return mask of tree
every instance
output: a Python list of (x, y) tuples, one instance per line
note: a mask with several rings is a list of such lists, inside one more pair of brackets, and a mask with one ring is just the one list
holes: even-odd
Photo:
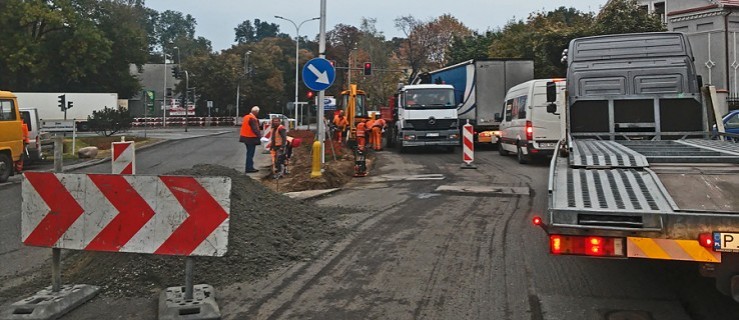
[[(338, 24), (331, 30), (326, 33), (326, 56), (330, 59), (335, 60), (338, 66), (343, 67), (345, 66), (350, 67), (350, 55), (357, 46), (362, 36), (358, 28), (357, 27), (344, 24)], [(346, 70), (341, 72), (338, 72), (336, 78), (336, 90), (340, 90), (343, 88), (348, 88), (346, 81)], [(358, 62), (355, 58), (354, 63)]]
[(145, 13), (141, 1), (110, 0), (106, 1), (61, 0), (57, 1), (0, 1), (0, 28), (4, 35), (3, 44), (0, 49), (0, 87), (18, 91), (86, 91), (91, 92), (114, 91), (125, 97), (138, 90), (138, 84), (128, 72), (130, 63), (141, 64), (145, 62), (146, 56)]
[(407, 41), (400, 47), (399, 56), (404, 57), (411, 69), (410, 79), (412, 79), (423, 69), (434, 69), (442, 67), (448, 63), (448, 54), (450, 50), (450, 44), (455, 37), (466, 37), (472, 35), (472, 31), (448, 13), (441, 16), (427, 22), (419, 20), (409, 15), (395, 19), (395, 26), (407, 36)]
[(565, 76), (566, 68), (560, 61), (562, 52), (568, 45), (570, 40), (577, 37), (592, 35), (593, 31), (593, 15), (589, 13), (584, 13), (572, 8), (561, 7), (552, 11), (531, 13), (526, 22), (521, 20), (511, 21), (502, 29), (491, 43), (489, 50), (489, 56), (493, 58), (517, 58), (530, 59), (534, 61), (535, 78), (561, 77)]
[(259, 19), (254, 19), (253, 25), (250, 20), (246, 20), (241, 23), (235, 28), (235, 41), (239, 43), (254, 43), (270, 37), (290, 37), (286, 34), (279, 32), (279, 25), (262, 21)]
[(88, 124), (90, 129), (101, 135), (110, 136), (118, 132), (130, 129), (132, 125), (133, 120), (127, 108), (116, 109), (105, 107), (103, 108), (105, 109), (93, 111), (92, 115), (88, 117)]
[(470, 36), (462, 37), (455, 37), (452, 42), (451, 48), (449, 49), (447, 65), (452, 65), (472, 59), (487, 59), (489, 48), (494, 40), (500, 36), (500, 32), (486, 31), (483, 35), (475, 32)]
[(664, 31), (666, 30), (664, 25), (658, 16), (649, 13), (645, 10), (639, 7), (636, 0), (611, 0), (601, 10), (596, 18), (596, 24), (594, 30), (594, 34), (614, 34), (625, 33), (648, 32)]

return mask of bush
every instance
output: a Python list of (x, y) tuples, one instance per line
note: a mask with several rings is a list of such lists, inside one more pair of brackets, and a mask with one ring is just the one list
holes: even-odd
[(130, 129), (132, 125), (133, 120), (127, 108), (116, 109), (105, 107), (103, 110), (93, 111), (92, 116), (88, 116), (88, 124), (91, 130), (101, 135), (110, 136), (118, 132)]

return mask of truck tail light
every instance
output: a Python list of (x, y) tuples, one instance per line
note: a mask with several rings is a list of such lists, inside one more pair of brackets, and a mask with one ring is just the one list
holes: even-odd
[(698, 241), (701, 246), (712, 249), (714, 245), (712, 233), (700, 233), (699, 236)]
[(580, 255), (600, 257), (625, 257), (624, 238), (619, 238), (588, 236), (550, 235), (550, 253), (560, 255)]
[(529, 141), (533, 140), (533, 129), (532, 122), (530, 121), (526, 121), (525, 128), (526, 140)]

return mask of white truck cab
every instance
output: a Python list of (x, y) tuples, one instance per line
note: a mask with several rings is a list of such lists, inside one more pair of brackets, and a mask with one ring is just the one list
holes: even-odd
[(452, 151), (460, 144), (459, 137), (459, 126), (453, 86), (436, 84), (422, 84), (418, 85), (406, 85), (401, 87), (396, 95), (394, 112), (395, 124), (391, 129), (389, 136), (390, 145), (398, 145), (402, 151), (405, 147), (421, 146), (439, 146), (446, 147), (448, 151)]

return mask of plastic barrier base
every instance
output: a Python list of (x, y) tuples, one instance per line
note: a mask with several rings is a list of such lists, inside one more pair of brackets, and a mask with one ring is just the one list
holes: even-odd
[(0, 319), (15, 320), (15, 319), (34, 320), (48, 320), (57, 319), (68, 312), (94, 297), (100, 290), (98, 286), (84, 285), (63, 285), (58, 293), (52, 292), (52, 288), (48, 287), (38, 292), (34, 295), (4, 308), (0, 314)]
[(160, 293), (159, 302), (159, 311), (158, 320), (164, 320), (184, 319), (193, 320), (212, 320), (221, 319), (221, 313), (215, 298), (214, 288), (206, 284), (193, 285), (193, 300), (185, 300), (185, 287), (170, 287)]

